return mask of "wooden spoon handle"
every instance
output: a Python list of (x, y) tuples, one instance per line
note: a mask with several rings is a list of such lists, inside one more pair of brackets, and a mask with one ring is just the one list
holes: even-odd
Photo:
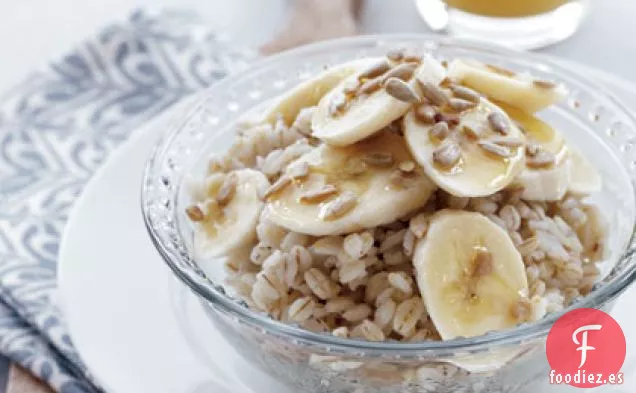
[(260, 48), (262, 54), (271, 54), (305, 44), (327, 39), (353, 35), (357, 33), (357, 20), (360, 16), (364, 0), (295, 0), (291, 14), (284, 28), (269, 42)]

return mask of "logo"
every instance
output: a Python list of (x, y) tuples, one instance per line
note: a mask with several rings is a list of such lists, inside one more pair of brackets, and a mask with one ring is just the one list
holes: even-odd
[(623, 384), (623, 375), (620, 371), (626, 356), (626, 343), (624, 334), (618, 323), (607, 313), (594, 309), (577, 309), (567, 313), (557, 320), (548, 334), (546, 346), (546, 353), (551, 369), (549, 377), (552, 384), (567, 384), (575, 387), (586, 388), (596, 387), (607, 384)]

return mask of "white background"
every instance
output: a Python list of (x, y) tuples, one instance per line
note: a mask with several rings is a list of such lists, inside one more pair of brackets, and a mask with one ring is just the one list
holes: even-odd
[[(125, 19), (131, 10), (137, 7), (153, 9), (166, 6), (188, 8), (198, 11), (213, 25), (230, 33), (234, 38), (251, 45), (257, 45), (263, 43), (282, 26), (290, 0), (22, 0), (18, 1), (0, 0), (0, 51), (2, 55), (0, 78), (0, 92), (22, 80), (28, 73), (54, 59), (106, 24)], [(636, 0), (592, 0), (592, 10), (588, 19), (577, 34), (569, 40), (542, 51), (588, 64), (636, 81)], [(427, 28), (417, 13), (413, 0), (368, 0), (363, 17), (363, 31), (368, 33), (391, 32), (428, 32)]]

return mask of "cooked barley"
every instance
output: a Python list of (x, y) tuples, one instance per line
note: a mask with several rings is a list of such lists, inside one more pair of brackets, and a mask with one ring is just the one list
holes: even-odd
[(420, 297), (414, 297), (404, 301), (397, 306), (393, 321), (393, 330), (397, 333), (405, 337), (407, 337), (413, 334), (416, 325), (421, 316), (424, 314), (424, 306)]
[(383, 332), (380, 327), (373, 322), (367, 319), (365, 319), (359, 326), (363, 337), (370, 341), (385, 341), (385, 336)]
[(373, 246), (374, 242), (373, 235), (368, 231), (359, 233), (355, 233), (348, 235), (344, 238), (343, 246), (345, 253), (354, 259), (360, 259), (367, 255)]
[(338, 294), (340, 287), (328, 277), (320, 270), (316, 268), (312, 268), (304, 273), (304, 277), (307, 284), (315, 295), (321, 299), (326, 300), (334, 297)]
[(314, 311), (315, 303), (313, 299), (309, 297), (303, 297), (295, 300), (289, 307), (289, 318), (294, 321), (299, 322), (303, 322), (311, 317)]
[(346, 326), (342, 326), (333, 330), (332, 333), (334, 336), (342, 338), (348, 338), (349, 336), (349, 330)]
[(372, 311), (371, 307), (368, 304), (362, 303), (354, 306), (350, 308), (343, 313), (342, 314), (342, 318), (349, 322), (360, 322), (365, 319), (368, 318)]
[(325, 310), (330, 313), (341, 313), (348, 309), (353, 307), (355, 304), (351, 298), (347, 297), (337, 297), (327, 301), (325, 305)]
[(428, 229), (429, 221), (429, 216), (423, 213), (416, 216), (410, 220), (409, 224), (409, 228), (417, 238), (422, 238), (426, 233)]
[(341, 283), (346, 284), (363, 277), (366, 275), (366, 267), (364, 261), (360, 260), (356, 260), (346, 264), (339, 269), (339, 274), (338, 278)]

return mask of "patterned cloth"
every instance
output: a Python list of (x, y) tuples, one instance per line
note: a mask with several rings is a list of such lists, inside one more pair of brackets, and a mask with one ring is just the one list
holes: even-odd
[(0, 352), (28, 369), (60, 392), (94, 392), (98, 390), (77, 355), (70, 341), (56, 298), (56, 266), (59, 241), (71, 206), (92, 174), (109, 153), (143, 123), (184, 97), (222, 78), (231, 70), (242, 67), (250, 54), (233, 48), (215, 35), (192, 14), (172, 11), (151, 15), (138, 11), (128, 21), (105, 29), (44, 71), (35, 74), (0, 99)]

